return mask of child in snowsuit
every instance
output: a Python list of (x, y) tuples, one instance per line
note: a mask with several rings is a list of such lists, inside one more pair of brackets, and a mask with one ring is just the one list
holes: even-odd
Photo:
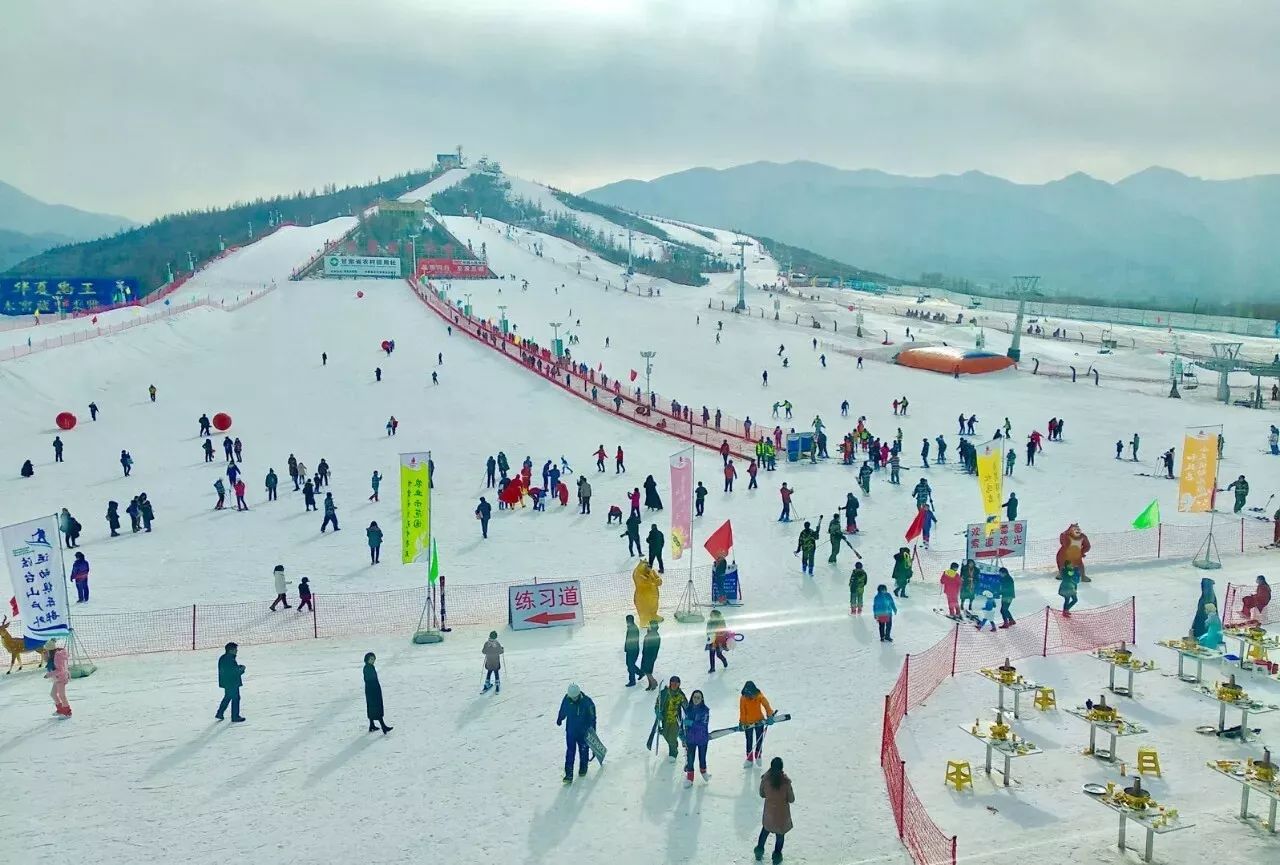
[(996, 628), (995, 620), (997, 615), (997, 602), (991, 591), (983, 591), (981, 595), (983, 599), (981, 608), (977, 615), (978, 617), (977, 628), (980, 632), (986, 625), (990, 624), (990, 630), (994, 632)]
[(69, 681), (68, 657), (66, 648), (58, 645), (54, 642), (49, 653), (45, 678), (52, 679), (51, 696), (55, 705), (55, 714), (64, 717), (71, 717), (72, 711), (66, 696), (66, 686)]
[(877, 592), (873, 600), (873, 615), (877, 622), (880, 642), (893, 642), (891, 635), (893, 617), (897, 611), (895, 602), (883, 583), (877, 586)]
[(864, 594), (868, 578), (862, 562), (857, 561), (849, 579), (850, 599), (850, 615), (862, 614)]
[(299, 597), (298, 610), (300, 612), (304, 609), (311, 609), (314, 613), (314, 608), (312, 598), (312, 591), (309, 582), (309, 578), (304, 576), (300, 579), (298, 590)]
[(498, 639), (497, 631), (491, 631), (488, 639), (482, 647), (482, 653), (484, 657), (484, 668), (486, 672), (483, 691), (488, 691), (490, 687), (495, 687), (495, 693), (500, 693), (501, 683), (500, 679), (501, 659), (505, 651)]

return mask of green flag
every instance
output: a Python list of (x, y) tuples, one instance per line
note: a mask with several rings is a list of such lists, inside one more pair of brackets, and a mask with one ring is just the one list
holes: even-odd
[(1160, 513), (1158, 500), (1153, 499), (1151, 503), (1133, 520), (1132, 524), (1133, 528), (1140, 529), (1146, 529), (1154, 527), (1158, 525), (1160, 521)]
[(435, 540), (432, 539), (431, 555), (429, 569), (429, 584), (434, 585), (438, 582), (439, 576), (439, 566), (438, 553)]

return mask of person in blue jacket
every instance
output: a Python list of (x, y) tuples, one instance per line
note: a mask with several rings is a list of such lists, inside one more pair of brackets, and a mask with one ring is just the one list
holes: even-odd
[(572, 783), (575, 754), (577, 754), (579, 767), (578, 772), (579, 776), (586, 776), (589, 760), (587, 733), (595, 728), (597, 722), (595, 705), (591, 698), (583, 693), (577, 684), (571, 683), (562, 699), (556, 724), (565, 726), (566, 748), (563, 782), (567, 784)]
[(891, 632), (893, 616), (897, 612), (895, 601), (888, 591), (886, 584), (879, 584), (873, 602), (873, 615), (877, 622), (880, 642), (892, 642)]
[(695, 754), (698, 759), (699, 770), (704, 781), (710, 781), (706, 763), (707, 748), (709, 741), (709, 710), (701, 690), (693, 690), (689, 702), (684, 708), (683, 723), (684, 740), (686, 745), (685, 786), (691, 786), (694, 782), (694, 766)]

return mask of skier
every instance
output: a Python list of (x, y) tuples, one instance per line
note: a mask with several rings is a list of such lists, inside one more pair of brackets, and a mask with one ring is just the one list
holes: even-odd
[(894, 595), (903, 598), (907, 598), (906, 588), (912, 578), (913, 573), (911, 551), (906, 547), (900, 547), (899, 551), (893, 556), (893, 567), (891, 576), (895, 584)]
[(224, 449), (225, 461), (229, 463), (234, 462), (234, 447), (232, 438), (226, 435), (222, 444)]
[(797, 547), (794, 554), (799, 554), (801, 558), (802, 573), (813, 575), (815, 552), (819, 533), (811, 528), (810, 522), (806, 521), (803, 526), (798, 539)]
[(960, 599), (959, 599), (962, 581), (958, 569), (958, 562), (951, 562), (950, 567), (941, 573), (940, 583), (948, 605), (948, 616), (957, 620), (961, 618)]
[(641, 656), (639, 674), (645, 676), (647, 681), (646, 691), (655, 690), (657, 686), (657, 682), (653, 675), (656, 659), (659, 653), (661, 644), (661, 638), (659, 634), (659, 621), (651, 620), (648, 625), (641, 644)]
[(999, 589), (1001, 598), (1000, 613), (1002, 620), (1001, 628), (1006, 629), (1017, 623), (1010, 613), (1010, 608), (1015, 596), (1015, 587), (1013, 578), (1007, 568), (1001, 567), (999, 571)]
[(764, 735), (776, 712), (771, 706), (767, 698), (752, 680), (744, 682), (739, 701), (739, 728), (744, 731), (746, 751), (744, 766), (748, 768), (761, 760)]
[(87, 603), (89, 599), (89, 584), (90, 568), (89, 563), (82, 552), (76, 552), (69, 578), (74, 582), (77, 594), (77, 603)]
[(870, 496), (870, 483), (872, 471), (869, 462), (864, 460), (858, 472), (858, 483), (865, 496)]
[(1017, 517), (1019, 503), (1015, 492), (1011, 492), (1008, 499), (1002, 506), (1006, 509), (1008, 521), (1016, 521)]
[(782, 503), (782, 510), (779, 519), (782, 522), (791, 522), (791, 505), (794, 489), (787, 486), (786, 482), (783, 482), (780, 488), (780, 495)]
[(838, 512), (833, 514), (827, 527), (827, 531), (831, 547), (828, 564), (837, 564), (838, 554), (842, 544), (848, 544), (847, 540), (844, 536), (844, 532), (841, 526)]
[(109, 501), (105, 518), (108, 523), (111, 537), (119, 537), (120, 520), (118, 512), (118, 503), (115, 501)]
[(913, 489), (912, 494), (915, 500), (917, 508), (922, 507), (926, 504), (932, 504), (931, 488), (926, 478), (921, 478)]
[(921, 529), (923, 546), (928, 549), (933, 528), (938, 522), (930, 504), (926, 504), (920, 507), (921, 517)]
[(335, 532), (340, 530), (336, 514), (336, 506), (334, 502), (332, 493), (326, 493), (323, 505), (324, 507), (324, 514), (322, 522), (321, 533), (324, 534), (326, 529), (331, 523)]
[(59, 463), (63, 462), (63, 456), (64, 444), (59, 436), (55, 436), (52, 444), (55, 456), (55, 463)]
[(680, 676), (671, 676), (668, 685), (661, 689), (655, 699), (654, 711), (660, 734), (667, 744), (669, 753), (669, 760), (674, 763), (678, 757), (678, 743), (681, 733), (684, 707), (688, 699), (682, 690)]
[(868, 581), (868, 576), (861, 561), (857, 561), (854, 567), (849, 580), (850, 598), (850, 615), (858, 615), (862, 613), (865, 589)]
[(990, 630), (994, 632), (997, 627), (995, 623), (997, 603), (992, 592), (988, 590), (981, 593), (983, 601), (977, 616), (976, 630), (982, 631), (988, 625), (990, 625)]
[[(694, 491), (695, 511), (695, 516), (703, 516), (705, 500), (708, 492), (702, 482), (698, 481), (697, 485)], [(726, 473), (726, 486), (732, 482)]]
[(930, 451), (930, 442), (927, 437), (922, 439), (921, 455), (923, 467), (925, 468), (929, 468), (929, 464), (928, 459)]
[(628, 538), (628, 554), (639, 557), (643, 555), (639, 533), (641, 519), (639, 513), (633, 510), (626, 520), (625, 527), (625, 531), (619, 536)]
[(774, 756), (769, 767), (762, 778), (759, 787), (760, 796), (764, 801), (761, 829), (756, 846), (753, 851), (756, 861), (762, 861), (765, 847), (770, 832), (775, 835), (775, 839), (771, 862), (776, 865), (781, 862), (785, 836), (793, 827), (790, 811), (790, 806), (795, 800), (792, 783), (783, 770), (783, 760)]
[(55, 705), (55, 714), (64, 717), (71, 717), (72, 711), (66, 696), (66, 686), (70, 678), (67, 649), (51, 639), (49, 646), (47, 669), (44, 678), (52, 679), (51, 696)]
[(384, 735), (392, 731), (392, 727), (387, 725), (384, 720), (384, 708), (382, 691), (375, 666), (376, 656), (372, 651), (364, 654), (363, 677), (367, 716), (369, 721), (368, 732), (373, 732), (380, 728)]
[(371, 561), (371, 565), (377, 565), (380, 561), (380, 549), (383, 537), (383, 533), (376, 521), (372, 521), (366, 530), (367, 540), (370, 552)]
[(634, 615), (629, 614), (625, 617), (626, 627), (626, 634), (624, 640), (624, 656), (629, 680), (626, 687), (633, 687), (638, 677), (642, 675), (637, 663), (640, 653), (640, 631), (636, 624)]
[(724, 493), (730, 493), (733, 491), (733, 483), (737, 476), (737, 472), (733, 460), (728, 460), (725, 464), (723, 469), (724, 475)]
[(705, 783), (709, 782), (711, 775), (707, 772), (706, 755), (709, 738), (709, 721), (710, 713), (701, 690), (694, 690), (684, 711), (683, 730), (683, 738), (686, 745), (685, 786), (690, 788), (693, 784), (694, 761), (696, 756), (700, 773)]
[(945, 464), (946, 461), (945, 456), (947, 448), (947, 445), (943, 436), (942, 435), (938, 435), (935, 440), (937, 448), (936, 464)]
[[(713, 608), (708, 616), (706, 629), (707, 637), (706, 650), (709, 656), (709, 673), (715, 673), (715, 663), (718, 658), (723, 667), (727, 670), (728, 664), (724, 653), (729, 646), (730, 636), (722, 613), (717, 609)], [(716, 568), (724, 567), (724, 558), (716, 559)]]
[(1229, 491), (1234, 490), (1234, 502), (1233, 513), (1240, 513), (1244, 507), (1249, 490), (1249, 484), (1244, 475), (1242, 474), (1234, 481), (1229, 484), (1226, 489)]
[(245, 511), (249, 510), (244, 498), (246, 490), (246, 486), (243, 478), (238, 478), (232, 487), (236, 497), (236, 509), (239, 511), (243, 510)]
[(91, 402), (88, 406), (91, 416), (91, 421), (96, 421), (99, 409), (95, 402)]
[(283, 604), (285, 609), (291, 608), (287, 601), (287, 587), (290, 583), (285, 579), (285, 569), (283, 565), (277, 565), (273, 570), (273, 584), (276, 594), (275, 599), (270, 606), (270, 611), (275, 611), (278, 604)]
[(898, 452), (895, 449), (891, 454), (889, 461), (890, 471), (890, 483), (896, 485), (900, 485), (900, 461)]
[(315, 492), (313, 484), (311, 480), (307, 479), (303, 485), (302, 489), (304, 500), (305, 511), (311, 511), (317, 509), (315, 498)]
[(578, 771), (579, 777), (587, 774), (589, 760), (587, 738), (588, 732), (595, 729), (597, 722), (595, 705), (591, 698), (583, 693), (578, 685), (570, 683), (560, 705), (556, 725), (565, 725), (566, 748), (563, 783), (570, 784), (573, 780), (574, 759), (576, 753), (579, 767)]
[(482, 539), (487, 539), (487, 532), (492, 510), (491, 506), (484, 497), (480, 497), (479, 502), (474, 512), (476, 519), (480, 522), (482, 530)]
[(300, 580), (298, 588), (299, 601), (298, 604), (298, 613), (305, 609), (310, 609), (314, 614), (314, 608), (312, 598), (312, 591), (309, 582), (309, 578), (304, 576)]
[(1173, 469), (1174, 457), (1175, 448), (1170, 448), (1162, 455), (1161, 460), (1165, 468), (1167, 479), (1174, 479)]
[(130, 476), (133, 463), (133, 459), (130, 453), (126, 450), (122, 449), (119, 460), (122, 467), (123, 474), (126, 478)]
[(662, 553), (665, 542), (665, 537), (654, 522), (646, 538), (646, 542), (648, 550), (648, 563), (651, 568), (656, 558), (658, 565), (658, 571), (660, 574), (665, 573)]
[(205, 438), (202, 447), (205, 457), (205, 463), (213, 462), (214, 458), (214, 448), (212, 444), (211, 438)]
[(501, 687), (500, 673), (501, 669), (501, 660), (505, 650), (498, 639), (497, 631), (490, 631), (488, 638), (482, 647), (482, 653), (484, 660), (485, 678), (482, 693), (487, 692), (492, 686), (496, 693), (500, 693)]
[(278, 477), (273, 468), (270, 468), (265, 478), (265, 487), (269, 501), (276, 501), (277, 497)]

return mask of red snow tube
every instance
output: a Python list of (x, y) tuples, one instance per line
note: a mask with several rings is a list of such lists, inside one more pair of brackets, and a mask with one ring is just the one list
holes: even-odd
[(390, 342), (387, 340), (383, 340), (381, 343), (381, 349), (385, 352), (389, 351), (390, 346)]
[(215, 429), (220, 432), (228, 430), (232, 424), (232, 418), (228, 413), (222, 412), (217, 412), (212, 419), (212, 424)]
[(56, 425), (59, 429), (64, 431), (73, 429), (77, 423), (77, 419), (75, 415), (66, 411), (57, 414), (55, 418)]

